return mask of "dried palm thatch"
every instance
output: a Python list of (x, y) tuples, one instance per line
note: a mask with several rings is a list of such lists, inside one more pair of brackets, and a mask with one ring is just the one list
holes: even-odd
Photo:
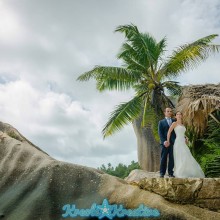
[(220, 84), (206, 84), (204, 85), (196, 85), (184, 86), (182, 92), (182, 94), (179, 99), (176, 108), (177, 111), (181, 111), (183, 113), (184, 123), (187, 127), (189, 127), (199, 135), (197, 136), (201, 136), (204, 132), (207, 126), (208, 118), (210, 116), (218, 123), (220, 124), (220, 122), (216, 119), (212, 113), (216, 111), (216, 110), (220, 110)]

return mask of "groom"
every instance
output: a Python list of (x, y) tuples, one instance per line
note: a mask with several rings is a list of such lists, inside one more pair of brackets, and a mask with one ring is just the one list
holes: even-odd
[(160, 139), (161, 152), (160, 171), (160, 177), (162, 177), (163, 178), (166, 172), (167, 166), (167, 158), (169, 155), (168, 170), (169, 177), (175, 177), (173, 174), (174, 163), (173, 152), (173, 146), (176, 136), (174, 130), (172, 132), (170, 138), (170, 145), (168, 144), (167, 139), (167, 135), (169, 128), (171, 125), (175, 120), (171, 118), (171, 117), (173, 113), (171, 108), (166, 108), (164, 111), (165, 118), (163, 120), (159, 121), (158, 130), (159, 135)]

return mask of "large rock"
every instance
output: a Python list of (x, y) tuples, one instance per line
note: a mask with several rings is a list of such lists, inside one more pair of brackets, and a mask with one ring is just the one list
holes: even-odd
[(187, 204), (193, 204), (203, 208), (207, 208), (211, 210), (220, 211), (220, 178), (158, 178), (159, 173), (148, 172), (141, 170), (133, 170), (130, 174), (125, 180), (131, 184), (138, 185), (142, 189), (159, 194), (168, 200), (176, 203)]
[(159, 171), (157, 172), (149, 172), (144, 170), (136, 169), (134, 170), (132, 170), (129, 175), (129, 176), (126, 177), (125, 180), (130, 183), (137, 184), (143, 179), (146, 178), (159, 177), (160, 175)]
[[(182, 205), (173, 203), (166, 200), (158, 194), (141, 189), (137, 186), (130, 185), (124, 180), (111, 176), (92, 168), (58, 161), (48, 155), (22, 136), (16, 129), (4, 123), (0, 123), (0, 130), (4, 133), (1, 135), (0, 150), (0, 218), (10, 220), (49, 220), (64, 219), (62, 216), (66, 211), (61, 208), (67, 208), (70, 212), (71, 204), (73, 204), (80, 209), (90, 208), (93, 203), (102, 204), (104, 199), (108, 199), (110, 204), (121, 204), (128, 209), (134, 209), (138, 207), (142, 204), (151, 208), (156, 209), (161, 213), (157, 219), (220, 219), (220, 213), (211, 211), (191, 205)], [(89, 217), (77, 217), (76, 219), (96, 219)], [(150, 218), (131, 218), (134, 219), (152, 219)], [(116, 219), (124, 219), (122, 218), (113, 218)], [(70, 217), (66, 219), (74, 219)]]
[(159, 142), (155, 139), (151, 126), (148, 126), (143, 128), (142, 123), (143, 114), (141, 114), (141, 116), (133, 121), (132, 125), (133, 125), (134, 130), (137, 140), (137, 141), (138, 162), (142, 170), (150, 171), (154, 172), (158, 170), (159, 168), (160, 155), (161, 151)]

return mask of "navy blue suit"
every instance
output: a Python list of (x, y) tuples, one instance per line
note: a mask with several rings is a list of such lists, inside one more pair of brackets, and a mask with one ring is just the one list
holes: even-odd
[[(164, 120), (159, 121), (158, 130), (159, 135), (160, 139), (161, 154), (160, 169), (160, 175), (163, 176), (165, 175), (167, 167), (167, 156), (169, 155), (168, 169), (168, 173), (169, 175), (173, 175), (174, 162), (173, 153), (173, 145), (175, 141), (176, 136), (174, 130), (172, 132), (170, 138), (170, 146), (165, 148), (164, 143), (167, 139), (167, 134), (169, 129), (169, 125), (166, 118), (162, 119)], [(176, 120), (172, 119), (172, 123), (173, 122)]]

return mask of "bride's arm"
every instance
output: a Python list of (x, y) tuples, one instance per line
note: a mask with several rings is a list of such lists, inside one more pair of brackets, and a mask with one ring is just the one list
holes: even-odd
[(176, 122), (173, 122), (168, 131), (167, 136), (167, 142), (170, 143), (170, 139), (171, 133), (175, 127), (176, 126)]

